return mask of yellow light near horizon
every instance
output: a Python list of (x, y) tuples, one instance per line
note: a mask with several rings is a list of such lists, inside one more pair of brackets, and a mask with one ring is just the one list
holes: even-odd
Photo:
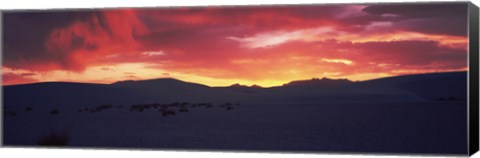
[[(201, 84), (213, 87), (223, 87), (238, 84), (249, 86), (256, 85), (263, 87), (270, 87), (279, 86), (297, 80), (308, 80), (314, 78), (321, 78), (325, 77), (333, 79), (348, 79), (352, 81), (361, 81), (373, 79), (413, 73), (422, 73), (437, 72), (430, 70), (420, 70), (400, 69), (388, 72), (370, 73), (343, 74), (340, 72), (323, 72), (311, 71), (306, 69), (296, 68), (282, 68), (282, 71), (264, 72), (277, 76), (276, 78), (260, 79), (225, 78), (219, 77), (211, 77), (188, 73), (178, 72), (166, 71), (145, 63), (129, 63), (127, 64), (119, 64), (107, 66), (95, 66), (87, 68), (84, 72), (54, 71), (39, 73), (35, 73), (38, 75), (28, 76), (28, 77), (42, 82), (53, 81), (72, 82), (95, 83), (101, 83), (108, 84), (124, 80), (141, 80), (163, 78), (174, 78), (183, 81)], [(2, 67), (2, 73), (15, 73), (20, 76), (23, 73), (32, 73), (31, 71), (23, 70), (15, 70), (4, 67)], [(349, 64), (349, 62), (334, 60), (333, 62), (337, 62), (341, 64)], [(466, 70), (469, 68), (464, 68), (460, 70)], [(451, 71), (459, 71), (457, 70), (448, 70)]]
[(88, 68), (82, 72), (73, 72), (67, 71), (57, 70), (46, 72), (40, 74), (37, 79), (41, 81), (59, 81), (82, 82), (107, 83), (112, 83), (118, 81), (125, 80), (129, 80), (155, 78), (166, 77), (161, 75), (165, 73), (163, 70), (155, 68), (148, 68), (149, 64), (139, 63), (126, 63), (124, 64), (118, 64), (106, 66), (93, 66)]

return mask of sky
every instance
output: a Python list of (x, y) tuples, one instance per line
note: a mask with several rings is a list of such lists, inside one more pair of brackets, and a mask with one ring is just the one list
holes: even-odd
[(421, 3), (407, 4), (304, 5), (278, 6), (234, 6), (140, 8), (123, 9), (12, 11), (3, 14), (2, 85), (9, 85), (53, 81), (99, 83), (111, 83), (124, 80), (137, 80), (161, 78), (173, 78), (213, 86), (226, 86), (238, 83), (243, 85), (276, 86), (295, 80), (301, 80), (313, 78), (345, 78), (356, 81), (399, 75), (468, 70), (467, 3)]

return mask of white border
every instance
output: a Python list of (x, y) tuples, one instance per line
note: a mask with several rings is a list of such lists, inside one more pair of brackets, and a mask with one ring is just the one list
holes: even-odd
[[(231, 152), (205, 152), (183, 151), (151, 151), (129, 150), (104, 150), (82, 149), (53, 149), (31, 148), (6, 148), (2, 147), (0, 150), (2, 157), (66, 157), (79, 158), (100, 157), (114, 157), (118, 158), (145, 157), (147, 158), (152, 157), (177, 157), (200, 158), (222, 157), (243, 158), (257, 158), (261, 157), (276, 158), (304, 158), (323, 157), (330, 158), (363, 157), (367, 158), (378, 157), (398, 157), (425, 158), (434, 156), (408, 156), (356, 154), (354, 155), (332, 154), (296, 154), (274, 153), (247, 153), (243, 152), (239, 153)], [(162, 0), (157, 1), (155, 0), (66, 0), (62, 1), (46, 0), (0, 0), (0, 10), (25, 9), (38, 9), (42, 10), (47, 9), (82, 8), (104, 8), (127, 7), (180, 6), (197, 6), (220, 5), (242, 5), (275, 4), (307, 4), (318, 3), (322, 4), (333, 3), (361, 3), (384, 2), (424, 2), (427, 0), (330, 0), (326, 1), (316, 0), (244, 0), (240, 1), (228, 0), (178, 0), (174, 1)], [(436, 2), (447, 2), (453, 0), (432, 0)], [(472, 0), (478, 7), (480, 0)], [(480, 154), (477, 153), (473, 158), (480, 158)]]

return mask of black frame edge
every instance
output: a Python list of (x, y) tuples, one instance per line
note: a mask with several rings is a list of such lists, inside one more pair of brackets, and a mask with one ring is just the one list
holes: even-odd
[[(1, 111), (0, 118), (0, 125), (1, 123), (0, 130), (0, 147), (3, 147), (4, 145), (4, 123), (4, 118), (3, 105), (4, 107), (3, 100), (3, 85), (1, 89), (0, 87), (0, 113)], [(3, 57), (4, 52), (3, 47), (3, 33), (4, 35), (3, 28), (4, 23), (3, 21), (4, 11), (2, 10), (0, 10), (0, 53), (0, 65), (4, 66), (3, 65)], [(2, 74), (0, 77), (0, 82), (4, 83), (3, 82), (3, 76)], [(0, 73), (1, 73), (4, 74), (3, 73), (0, 69)]]
[(479, 14), (479, 9), (476, 5), (469, 1), (468, 9), (469, 15), (469, 48), (469, 96), (468, 113), (469, 119), (468, 126), (469, 124), (468, 135), (469, 139), (468, 150), (469, 155), (473, 155), (475, 153), (479, 150), (479, 75)]

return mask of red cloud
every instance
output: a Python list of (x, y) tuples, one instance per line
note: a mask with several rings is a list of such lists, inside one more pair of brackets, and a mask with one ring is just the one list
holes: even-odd
[(20, 84), (31, 83), (38, 82), (38, 80), (34, 79), (28, 78), (29, 75), (19, 75), (12, 73), (2, 73), (2, 84), (5, 85), (11, 85)]
[(45, 42), (45, 46), (49, 55), (57, 57), (59, 60), (58, 67), (61, 68), (74, 71), (81, 71), (91, 64), (98, 64), (97, 60), (110, 54), (119, 53), (134, 53), (141, 45), (135, 41), (135, 37), (145, 34), (149, 31), (144, 26), (139, 20), (134, 10), (120, 10), (116, 11), (106, 11), (99, 14), (95, 14), (83, 20), (77, 21), (66, 27), (57, 28), (52, 30)]

